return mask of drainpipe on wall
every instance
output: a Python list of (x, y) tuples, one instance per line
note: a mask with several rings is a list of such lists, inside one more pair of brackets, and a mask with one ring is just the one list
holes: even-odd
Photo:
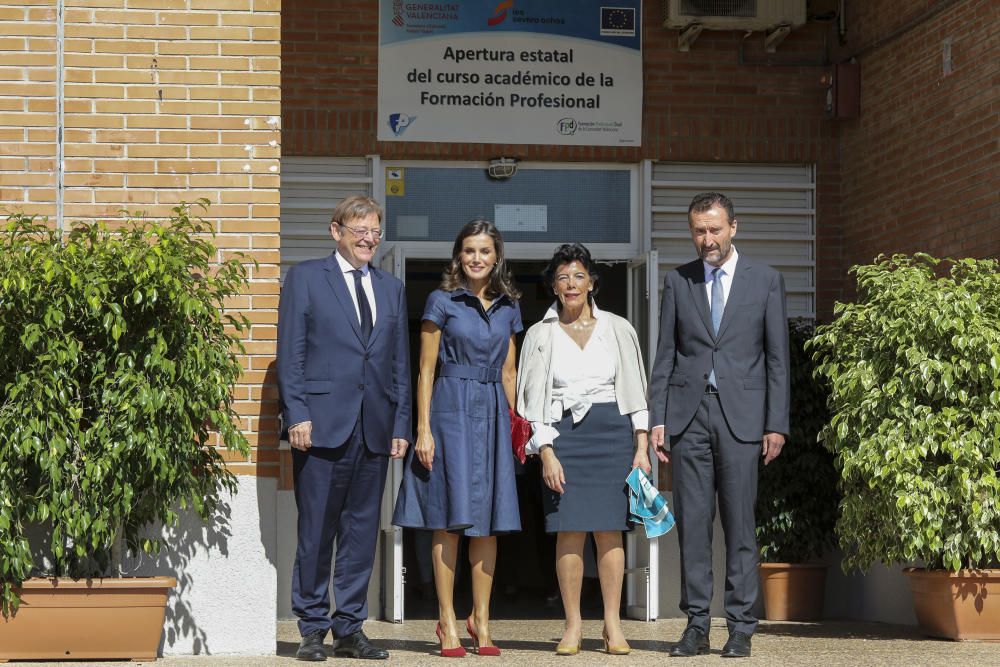
[(65, 0), (57, 0), (56, 9), (57, 13), (56, 30), (56, 156), (55, 164), (56, 174), (56, 228), (61, 232), (64, 228), (64, 200), (63, 195), (65, 166), (64, 161), (64, 80), (64, 10)]

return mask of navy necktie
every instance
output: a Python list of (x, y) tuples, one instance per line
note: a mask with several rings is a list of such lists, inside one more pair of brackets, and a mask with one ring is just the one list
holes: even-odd
[[(711, 316), (714, 332), (717, 336), (722, 321), (725, 305), (725, 300), (721, 278), (722, 270), (718, 267), (712, 270), (711, 305)], [(714, 368), (713, 368), (709, 380), (709, 384), (714, 387), (717, 387)]]
[(362, 270), (352, 270), (355, 288), (355, 294), (360, 315), (360, 322), (363, 339), (363, 342), (367, 343), (373, 328), (373, 320), (370, 305), (367, 297), (362, 285)]

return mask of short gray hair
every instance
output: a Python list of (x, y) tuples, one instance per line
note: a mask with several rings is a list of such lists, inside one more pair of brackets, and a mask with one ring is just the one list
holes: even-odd
[(365, 195), (353, 195), (344, 199), (337, 205), (332, 214), (331, 223), (341, 224), (353, 220), (367, 217), (372, 214), (376, 215), (381, 224), (383, 217), (383, 211), (380, 205), (373, 199)]

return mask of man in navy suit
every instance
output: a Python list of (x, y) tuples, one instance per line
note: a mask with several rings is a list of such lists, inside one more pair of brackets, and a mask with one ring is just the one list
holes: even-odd
[[(295, 496), (298, 512), (298, 538), (292, 585), (292, 604), (302, 637), (297, 658), (316, 662), (327, 659), (322, 643), (328, 631), (333, 631), (335, 655), (368, 659), (388, 659), (388, 652), (371, 644), (361, 628), (367, 617), (367, 591), (373, 565), (379, 527), (380, 506), (389, 458), (402, 458), (411, 438), (408, 327), (405, 295), (402, 281), (370, 265), (382, 236), (382, 210), (376, 202), (365, 196), (350, 196), (335, 208), (329, 230), (338, 248), (327, 258), (307, 261), (290, 269), (284, 281), (279, 306), (277, 367), (284, 422), (292, 449)], [(338, 544), (333, 580), (335, 609), (331, 617), (329, 589), (334, 541)]]
[(758, 557), (754, 513), (759, 458), (767, 465), (779, 455), (789, 429), (789, 350), (784, 283), (780, 273), (737, 252), (732, 242), (738, 228), (732, 203), (725, 195), (709, 192), (695, 196), (688, 210), (689, 229), (700, 258), (667, 273), (664, 281), (658, 346), (650, 384), (651, 443), (661, 461), (672, 462), (674, 506), (677, 518), (681, 572), (681, 608), (689, 621), (680, 641), (669, 651), (672, 657), (686, 657), (708, 652), (712, 582), (712, 534), (717, 496), (726, 543), (725, 609), (729, 634), (721, 657), (749, 657), (757, 621), (751, 612), (758, 593)]

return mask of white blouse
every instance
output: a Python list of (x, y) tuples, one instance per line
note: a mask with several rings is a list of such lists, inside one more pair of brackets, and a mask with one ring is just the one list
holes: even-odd
[[(597, 322), (590, 338), (582, 350), (560, 325), (555, 326), (552, 343), (552, 361), (553, 383), (551, 415), (562, 415), (566, 410), (571, 412), (574, 424), (580, 422), (589, 410), (592, 404), (617, 402), (614, 385), (617, 369), (617, 349), (607, 317), (601, 317), (601, 311), (594, 305), (591, 310)], [(560, 436), (554, 424), (532, 422), (533, 436), (526, 446), (526, 454), (538, 453), (542, 445), (551, 444)], [(634, 431), (648, 430), (648, 410), (640, 410), (630, 414)]]

